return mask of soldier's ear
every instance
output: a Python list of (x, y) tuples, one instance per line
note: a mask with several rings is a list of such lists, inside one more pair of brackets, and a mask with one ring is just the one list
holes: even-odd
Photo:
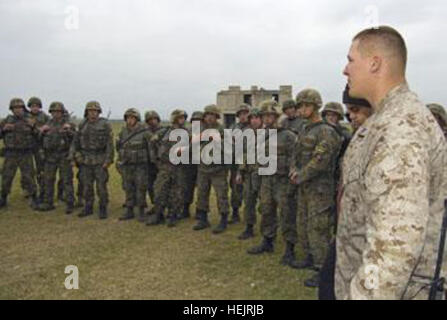
[(371, 73), (375, 73), (374, 74), (378, 73), (381, 69), (383, 63), (383, 59), (379, 56), (373, 56), (371, 59), (370, 65), (370, 69)]

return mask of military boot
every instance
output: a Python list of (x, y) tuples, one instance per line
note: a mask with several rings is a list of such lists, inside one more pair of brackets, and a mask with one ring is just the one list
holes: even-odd
[(171, 213), (168, 217), (168, 222), (167, 226), (169, 227), (173, 227), (176, 226), (177, 220), (177, 215), (175, 213)]
[(264, 237), (262, 243), (259, 245), (247, 250), (248, 255), (249, 254), (256, 255), (266, 253), (271, 253), (274, 251), (273, 238), (270, 238)]
[(30, 207), (34, 210), (38, 210), (39, 204), (39, 200), (37, 195), (35, 194), (31, 196), (30, 205)]
[(312, 255), (308, 254), (305, 258), (305, 259), (301, 261), (296, 263), (296, 267), (293, 268), (302, 269), (312, 269), (314, 266), (313, 262), (313, 258)]
[(99, 219), (102, 220), (107, 219), (108, 216), (107, 207), (106, 205), (100, 205), (99, 212)]
[(228, 222), (228, 214), (222, 214), (220, 222), (217, 227), (213, 230), (213, 234), (218, 234), (222, 233), (226, 230)]
[(73, 213), (74, 209), (74, 204), (72, 200), (70, 201), (68, 201), (67, 204), (65, 213), (68, 215), (72, 213)]
[(75, 205), (76, 208), (80, 208), (84, 207), (83, 197), (82, 199), (82, 197), (78, 197)]
[(189, 204), (185, 204), (184, 207), (183, 211), (179, 218), (180, 219), (188, 219), (190, 217)]
[(7, 206), (7, 196), (6, 194), (2, 194), (0, 197), (0, 208), (3, 208)]
[(207, 228), (210, 227), (210, 223), (208, 222), (207, 215), (207, 211), (197, 210), (196, 214), (198, 222), (197, 223), (193, 228), (194, 231), (199, 231)]
[(93, 215), (93, 205), (91, 204), (85, 204), (84, 208), (82, 212), (78, 214), (78, 217), (83, 218), (88, 216)]
[(254, 237), (253, 225), (247, 223), (245, 231), (241, 234), (239, 235), (238, 239), (241, 240), (245, 240)]
[(147, 217), (145, 210), (145, 208), (140, 206), (139, 211), (138, 221), (142, 223), (146, 221)]
[(165, 222), (165, 218), (164, 217), (163, 212), (158, 212), (160, 213), (155, 213), (149, 214), (147, 220), (146, 225), (149, 226), (153, 226), (162, 224)]
[(50, 211), (55, 210), (55, 206), (51, 203), (44, 202), (39, 204), (38, 205), (36, 209), (38, 211), (46, 212)]
[(228, 223), (231, 224), (235, 224), (240, 222), (239, 212), (239, 208), (233, 208), (232, 218), (231, 219)]
[(296, 260), (295, 255), (295, 246), (293, 243), (289, 242), (287, 242), (285, 252), (281, 260), (281, 264), (285, 266), (288, 266), (295, 269), (299, 269), (300, 265)]
[(123, 221), (130, 220), (134, 218), (134, 214), (133, 207), (127, 207), (124, 213), (119, 219), (121, 221)]
[(304, 284), (306, 287), (315, 288), (319, 287), (320, 279), (320, 274), (318, 273), (317, 272), (314, 276), (304, 281)]

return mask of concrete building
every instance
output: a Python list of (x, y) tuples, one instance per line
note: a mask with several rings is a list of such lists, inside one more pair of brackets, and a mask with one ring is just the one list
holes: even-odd
[[(276, 100), (281, 105), (285, 100), (292, 99), (292, 86), (288, 85), (283, 85), (277, 90), (269, 90), (255, 86), (252, 86), (250, 90), (241, 90), (241, 86), (229, 86), (228, 90), (223, 90), (217, 93), (217, 105), (221, 111), (223, 116), (223, 123), (227, 128), (236, 121), (236, 116), (235, 114), (236, 110), (241, 104), (246, 103), (252, 106), (258, 106), (262, 101), (272, 99)], [(281, 112), (279, 107), (279, 112)]]

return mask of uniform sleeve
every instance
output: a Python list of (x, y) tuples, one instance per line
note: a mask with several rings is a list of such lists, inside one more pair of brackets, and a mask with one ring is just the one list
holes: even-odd
[(107, 124), (108, 136), (108, 140), (106, 148), (106, 160), (105, 160), (107, 164), (112, 164), (114, 161), (114, 153), (115, 151), (113, 145), (113, 132), (112, 128), (110, 124)]
[(75, 131), (73, 138), (73, 139), (70, 146), (68, 160), (71, 161), (75, 161), (76, 159), (75, 155), (78, 150), (79, 142), (79, 131)]
[(384, 131), (375, 146), (364, 176), (365, 194), (364, 200), (368, 213), (365, 223), (366, 246), (362, 256), (362, 263), (352, 280), (349, 287), (349, 299), (401, 299), (412, 272), (417, 262), (423, 248), (429, 214), (429, 199), (428, 151), (421, 142), (422, 130), (411, 128), (408, 124), (401, 122), (399, 129)]
[(310, 180), (317, 176), (321, 172), (326, 171), (331, 162), (334, 158), (334, 154), (339, 152), (340, 145), (340, 141), (337, 135), (333, 129), (326, 127), (320, 131), (317, 144), (315, 148), (310, 161), (304, 166), (297, 171), (298, 175), (297, 185)]

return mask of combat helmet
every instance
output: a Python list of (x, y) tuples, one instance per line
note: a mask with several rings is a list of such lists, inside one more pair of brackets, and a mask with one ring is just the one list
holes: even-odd
[(100, 113), (102, 113), (102, 109), (99, 102), (95, 101), (91, 101), (86, 104), (85, 111), (91, 110), (95, 110), (99, 112)]
[(278, 103), (274, 100), (264, 100), (260, 105), (260, 110), (262, 115), (273, 114), (277, 116), (278, 118), (279, 114), (276, 108), (278, 107)]
[(242, 104), (238, 107), (236, 112), (236, 116), (239, 117), (240, 113), (243, 112), (250, 112), (250, 107), (249, 105), (244, 103), (245, 104)]
[(290, 99), (283, 102), (282, 110), (283, 112), (288, 109), (291, 108), (297, 109), (296, 108), (296, 104), (294, 100), (292, 99)]
[(342, 120), (344, 117), (344, 113), (343, 108), (341, 104), (336, 102), (330, 102), (326, 104), (322, 112), (322, 116), (325, 117), (328, 111), (329, 111), (336, 113)]
[(261, 110), (259, 108), (255, 107), (251, 109), (249, 115), (248, 114), (249, 119), (252, 117), (261, 117), (262, 115)]
[(220, 111), (218, 107), (216, 105), (212, 104), (205, 107), (203, 115), (205, 118), (206, 114), (215, 114), (218, 120), (219, 118), (220, 120)]
[(14, 98), (10, 100), (9, 109), (11, 110), (16, 107), (22, 107), (26, 110), (25, 104), (23, 100), (19, 98)]
[(201, 122), (203, 119), (203, 112), (201, 111), (197, 111), (193, 112), (193, 113), (191, 117), (191, 122), (194, 121), (200, 120)]
[(62, 102), (58, 102), (56, 101), (51, 103), (49, 109), (49, 113), (51, 113), (55, 111), (61, 111), (63, 114), (66, 111), (64, 106)]
[(124, 121), (127, 121), (127, 117), (130, 116), (134, 116), (137, 120), (139, 123), (141, 120), (141, 116), (139, 111), (135, 108), (128, 108), (124, 114)]
[(188, 116), (186, 112), (184, 110), (176, 109), (171, 113), (170, 120), (171, 123), (175, 123), (176, 120), (180, 117), (184, 117), (185, 119), (186, 120)]
[(436, 116), (444, 121), (445, 125), (447, 125), (447, 114), (445, 110), (442, 105), (435, 103), (430, 103), (432, 104), (428, 104), (427, 106), (432, 113), (432, 114)]
[(158, 120), (158, 122), (161, 122), (161, 119), (159, 115), (156, 111), (152, 110), (150, 110), (145, 113), (145, 120), (146, 122), (151, 119), (154, 118)]
[(33, 104), (34, 106), (34, 104), (39, 106), (39, 108), (42, 108), (42, 102), (40, 98), (36, 97), (31, 97), (28, 101), (27, 105), (29, 109)]
[(315, 109), (317, 110), (321, 108), (322, 106), (322, 99), (320, 94), (317, 90), (313, 89), (304, 89), (297, 94), (296, 99), (296, 104), (299, 108), (301, 104), (306, 103), (314, 105)]

